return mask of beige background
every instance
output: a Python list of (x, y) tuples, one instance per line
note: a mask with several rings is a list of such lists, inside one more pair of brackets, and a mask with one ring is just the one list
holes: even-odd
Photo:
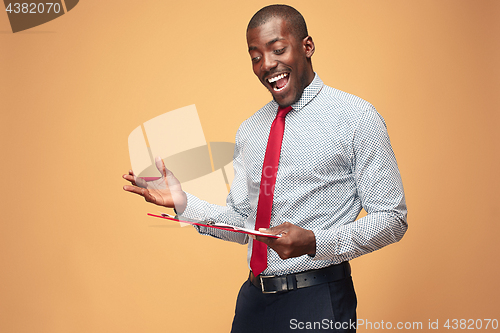
[[(166, 224), (145, 215), (158, 209), (123, 191), (121, 175), (130, 167), (126, 138), (133, 129), (159, 114), (196, 103), (207, 141), (233, 141), (238, 125), (271, 98), (254, 76), (246, 49), (245, 26), (254, 12), (269, 2), (259, 1), (109, 1), (85, 0), (63, 17), (25, 32), (11, 33), (6, 13), (0, 13), (1, 207), (0, 240), (0, 332), (228, 332), (238, 289), (247, 275), (244, 247), (201, 236), (192, 229)], [(500, 318), (499, 306), (498, 219), (499, 160), (500, 2), (495, 0), (382, 0), (288, 1), (304, 14), (317, 47), (312, 64), (326, 84), (358, 95), (374, 104), (386, 120), (404, 182), (409, 210), (409, 231), (401, 242), (352, 262), (359, 303), (358, 317), (373, 322), (422, 321), (425, 328), (429, 320), (464, 319)]]

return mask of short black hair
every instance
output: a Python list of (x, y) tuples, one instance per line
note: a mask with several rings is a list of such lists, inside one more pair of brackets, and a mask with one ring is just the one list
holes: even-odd
[(293, 36), (299, 40), (301, 40), (308, 36), (308, 33), (306, 23), (302, 15), (294, 8), (290, 6), (286, 5), (275, 4), (264, 7), (254, 14), (249, 23), (247, 28), (247, 32), (251, 29), (256, 28), (266, 23), (273, 18), (281, 18), (289, 24), (287, 24), (289, 31)]

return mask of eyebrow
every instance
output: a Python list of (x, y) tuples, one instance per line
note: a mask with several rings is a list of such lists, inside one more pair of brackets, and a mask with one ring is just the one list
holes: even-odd
[[(277, 37), (273, 39), (265, 44), (266, 46), (267, 47), (281, 40), (282, 40), (286, 39), (284, 38)], [(257, 49), (257, 47), (255, 46), (250, 46), (249, 48), (249, 52), (250, 51)]]

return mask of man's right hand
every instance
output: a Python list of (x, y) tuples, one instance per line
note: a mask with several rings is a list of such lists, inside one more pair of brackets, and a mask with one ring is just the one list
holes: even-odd
[(176, 212), (180, 214), (185, 210), (187, 203), (187, 197), (185, 193), (182, 189), (180, 183), (170, 170), (166, 168), (162, 159), (158, 157), (155, 160), (156, 166), (162, 175), (159, 179), (148, 181), (142, 178), (135, 176), (132, 170), (130, 170), (128, 175), (123, 175), (123, 178), (129, 181), (132, 185), (124, 185), (123, 190), (130, 192), (135, 193), (143, 197), (147, 201), (164, 207), (175, 208)]

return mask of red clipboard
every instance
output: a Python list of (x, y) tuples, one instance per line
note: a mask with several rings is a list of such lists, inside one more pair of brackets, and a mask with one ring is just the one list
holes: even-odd
[(159, 215), (148, 213), (149, 216), (166, 219), (172, 221), (194, 225), (213, 228), (226, 231), (242, 233), (252, 235), (268, 237), (273, 238), (280, 238), (282, 235), (276, 235), (264, 233), (254, 230), (233, 226), (226, 224), (220, 223), (216, 223), (204, 221), (200, 221), (192, 219), (186, 219), (181, 220), (171, 215), (162, 213), (163, 214)]

